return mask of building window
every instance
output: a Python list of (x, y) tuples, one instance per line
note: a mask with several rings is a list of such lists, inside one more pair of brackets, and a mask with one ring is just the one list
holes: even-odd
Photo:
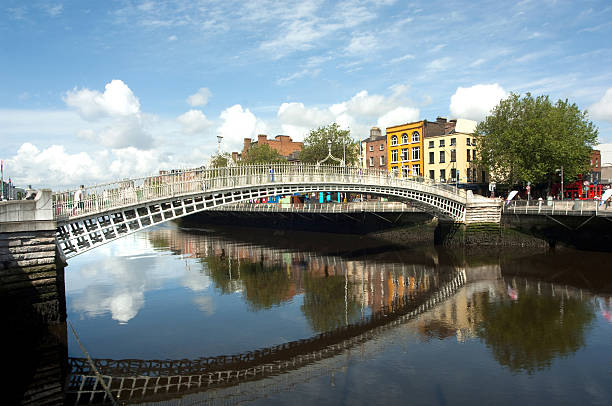
[(380, 166), (384, 166), (385, 164), (385, 159), (384, 155), (381, 155), (379, 160), (380, 162)]
[(430, 170), (429, 172), (429, 176), (431, 180), (434, 180), (435, 178), (435, 172), (434, 170)]
[(445, 163), (445, 153), (444, 151), (440, 151), (440, 156), (439, 163)]
[(398, 161), (398, 150), (396, 149), (391, 151), (391, 162), (395, 162), (394, 163)]
[(439, 142), (439, 147), (445, 147), (445, 140), (441, 139)]
[(413, 165), (412, 169), (413, 173), (413, 176), (419, 176), (421, 175), (420, 170), (420, 164), (415, 164), (417, 165)]
[(471, 146), (470, 143), (471, 145), (470, 141), (470, 138), (466, 138), (466, 144), (467, 146)]
[(440, 172), (440, 180), (441, 182), (445, 182), (446, 180), (445, 169), (441, 169)]
[(379, 146), (379, 150), (382, 151), (384, 150), (384, 144), (380, 144)]
[(467, 162), (471, 162), (471, 150), (469, 149), (467, 149)]
[(477, 170), (475, 169), (473, 169), (473, 182), (477, 182)]
[(457, 171), (454, 167), (452, 170), (451, 168), (451, 181), (455, 182), (456, 180)]
[(429, 164), (433, 164), (435, 163), (434, 152), (432, 151), (430, 152), (429, 153)]
[(374, 166), (374, 157), (369, 157), (369, 164), (370, 166)]
[(481, 181), (484, 183), (486, 182), (485, 171), (483, 171), (485, 170), (481, 171), (481, 175), (482, 175)]
[(401, 157), (402, 161), (408, 161), (408, 153), (409, 149), (407, 148), (403, 148), (401, 151)]
[(466, 180), (467, 182), (471, 182), (470, 174), (470, 170), (468, 169), (467, 168), (466, 175)]
[(369, 151), (372, 152), (374, 147), (372, 146), (374, 145), (370, 145), (369, 147)]
[(429, 148), (434, 148), (434, 141), (429, 141)]
[(476, 140), (474, 137), (472, 140), (472, 146), (476, 146)]
[(476, 151), (474, 148), (472, 151), (472, 157), (474, 161), (476, 158)]
[(456, 149), (452, 149), (451, 152), (450, 162), (456, 162)]
[(456, 146), (456, 138), (451, 138), (450, 141), (450, 145), (452, 146)]
[(410, 172), (410, 171), (408, 166), (404, 166), (403, 168), (402, 166), (402, 177), (408, 177)]
[(395, 136), (392, 136), (390, 140), (391, 146), (396, 146), (398, 142), (398, 140), (397, 136), (393, 135)]
[(420, 160), (420, 147), (413, 147), (412, 150), (412, 160)]
[(408, 142), (408, 136), (405, 132), (404, 134), (403, 132), (401, 140), (402, 144), (407, 144)]
[(420, 136), (418, 132), (416, 131), (415, 130), (412, 134), (412, 141), (413, 143), (421, 141), (420, 140)]

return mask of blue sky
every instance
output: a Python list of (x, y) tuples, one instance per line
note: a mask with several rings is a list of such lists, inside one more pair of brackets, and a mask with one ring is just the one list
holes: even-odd
[(300, 141), (311, 128), (335, 122), (350, 129), (354, 138), (366, 138), (370, 126), (385, 126), (440, 116), (481, 120), (492, 106), (510, 92), (544, 94), (576, 102), (598, 126), (606, 160), (612, 161), (612, 3), (605, 1), (526, 0), (518, 2), (478, 1), (397, 1), (393, 0), (297, 1), (203, 1), (193, 0), (25, 1), (2, 0), (0, 7), (0, 77), (0, 136), (2, 143), (0, 154), (8, 173), (16, 183), (57, 188), (149, 174), (163, 168), (199, 166), (216, 150), (216, 135), (224, 135), (223, 150), (240, 150), (244, 136), (287, 134)]

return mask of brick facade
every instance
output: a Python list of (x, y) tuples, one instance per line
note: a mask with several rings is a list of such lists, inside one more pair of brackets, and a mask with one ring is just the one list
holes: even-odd
[(281, 155), (287, 158), (293, 153), (301, 151), (304, 145), (303, 142), (294, 142), (288, 135), (278, 135), (274, 137), (274, 139), (269, 140), (265, 134), (259, 134), (256, 141), (253, 141), (249, 138), (244, 138), (244, 144), (242, 154), (245, 154), (251, 146), (258, 144), (266, 144), (277, 151)]

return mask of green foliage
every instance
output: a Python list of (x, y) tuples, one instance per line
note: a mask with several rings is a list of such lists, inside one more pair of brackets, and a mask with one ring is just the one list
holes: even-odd
[(548, 96), (533, 97), (528, 93), (522, 98), (517, 94), (512, 94), (495, 107), (491, 114), (476, 127), (476, 136), (480, 134), (476, 164), (489, 169), (493, 180), (512, 185), (524, 182), (540, 183), (551, 182), (556, 175), (556, 169), (563, 167), (566, 180), (576, 179), (577, 175), (589, 172), (592, 147), (597, 143), (598, 132), (592, 122), (587, 119), (587, 113), (580, 111), (576, 104), (571, 104), (567, 101), (558, 100), (555, 104), (551, 103)]
[(257, 164), (263, 164), (285, 162), (286, 160), (276, 149), (272, 148), (267, 144), (260, 144), (258, 143), (250, 147), (242, 157), (240, 164), (244, 165)]
[[(306, 163), (316, 163), (325, 158), (328, 154), (328, 140), (332, 140), (331, 153), (335, 158), (342, 159), (345, 150), (346, 156), (346, 165), (353, 165), (357, 163), (359, 154), (356, 141), (351, 138), (349, 130), (341, 130), (336, 122), (330, 125), (311, 130), (309, 134), (304, 141), (304, 147), (300, 154), (300, 161)], [(325, 162), (327, 164), (339, 164), (331, 159)]]
[(477, 334), (491, 349), (496, 360), (513, 371), (523, 370), (529, 372), (549, 367), (554, 358), (567, 356), (577, 351), (585, 345), (584, 333), (594, 318), (593, 309), (588, 302), (572, 298), (551, 297), (520, 291), (518, 300), (514, 302), (502, 301), (504, 302), (484, 300), (481, 308), (483, 320), (479, 327)]
[(231, 159), (232, 159), (229, 153), (221, 153), (223, 154), (219, 154), (213, 155), (213, 156), (211, 160), (211, 168), (218, 168), (227, 167)]

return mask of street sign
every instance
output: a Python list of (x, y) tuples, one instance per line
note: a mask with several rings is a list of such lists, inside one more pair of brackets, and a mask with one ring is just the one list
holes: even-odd
[(494, 182), (490, 182), (489, 187), (489, 191), (493, 192), (496, 187), (496, 183)]

